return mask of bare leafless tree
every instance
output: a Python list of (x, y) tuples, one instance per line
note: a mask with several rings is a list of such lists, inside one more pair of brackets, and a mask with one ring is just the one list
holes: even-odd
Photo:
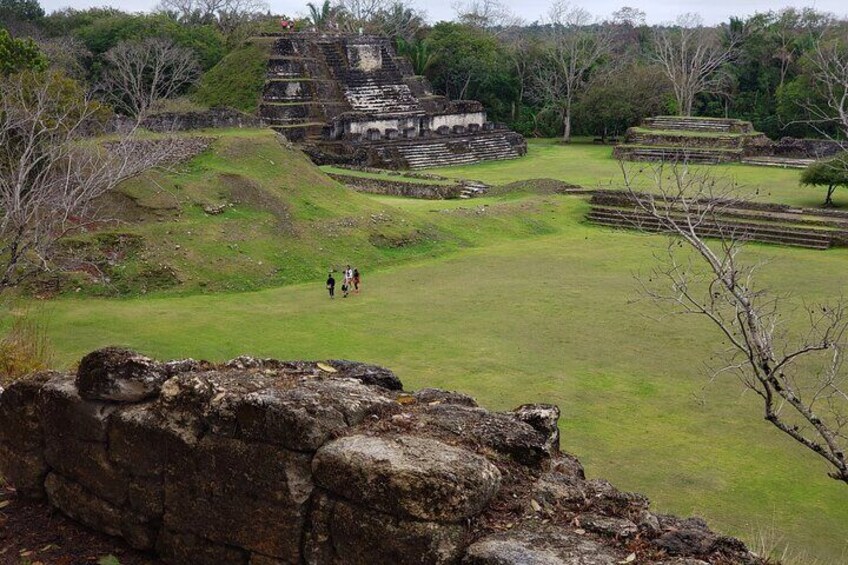
[(590, 71), (606, 56), (610, 53), (612, 46), (612, 36), (608, 27), (599, 25), (590, 27), (593, 22), (591, 14), (585, 10), (561, 1), (553, 3), (549, 13), (549, 36), (547, 40), (547, 48), (533, 70), (531, 84), (531, 96), (546, 108), (557, 112), (563, 124), (563, 141), (570, 142), (572, 129), (571, 118), (573, 105), (579, 93), (586, 85), (590, 77)]
[(823, 132), (827, 129), (823, 126), (835, 124), (841, 132), (844, 139), (848, 139), (848, 34), (827, 37), (823, 36), (818, 37), (810, 54), (809, 59), (812, 66), (814, 87), (823, 101), (823, 105), (809, 102), (805, 105), (813, 117), (816, 126)]
[(489, 30), (496, 34), (500, 34), (523, 25), (524, 21), (511, 10), (507, 4), (498, 0), (458, 0), (451, 4), (459, 22), (470, 26)]
[(161, 0), (157, 9), (170, 15), (182, 23), (189, 24), (217, 24), (221, 31), (228, 35), (242, 24), (257, 17), (268, 9), (268, 4), (262, 0)]
[(0, 80), (0, 291), (16, 285), (33, 274), (50, 268), (50, 261), (58, 241), (83, 226), (91, 216), (97, 199), (123, 181), (163, 161), (171, 153), (168, 144), (150, 145), (143, 151), (139, 151), (132, 131), (117, 137), (105, 146), (88, 137), (89, 132), (105, 119), (102, 106), (83, 94), (75, 82), (52, 70), (46, 73), (23, 73)]
[(662, 69), (672, 85), (680, 114), (691, 117), (694, 100), (697, 95), (705, 92), (716, 93), (721, 91), (725, 83), (726, 75), (723, 71), (724, 66), (734, 57), (736, 50), (736, 40), (731, 37), (724, 41), (718, 29), (703, 27), (699, 16), (692, 14), (685, 14), (679, 18), (674, 26), (655, 28), (652, 38), (653, 51), (650, 56)]
[(59, 70), (70, 77), (79, 80), (85, 79), (87, 73), (86, 62), (92, 58), (92, 54), (81, 40), (74, 36), (67, 35), (38, 39), (39, 47), (50, 63), (50, 67)]
[(746, 389), (754, 392), (761, 400), (764, 418), (779, 430), (827, 462), (833, 479), (848, 483), (848, 463), (845, 459), (848, 417), (848, 375), (843, 364), (848, 316), (845, 304), (804, 306), (806, 322), (801, 332), (791, 332), (787, 323), (790, 298), (775, 295), (757, 284), (757, 270), (760, 265), (746, 263), (741, 257), (746, 234), (722, 221), (726, 209), (741, 205), (735, 187), (704, 170), (658, 166), (653, 169), (653, 192), (640, 193), (635, 190), (636, 180), (623, 166), (625, 181), (637, 216), (654, 231), (665, 231), (673, 236), (660, 264), (647, 278), (641, 279), (643, 294), (667, 306), (672, 312), (704, 316), (715, 326), (727, 345), (725, 363), (713, 374), (734, 373)]
[(159, 100), (171, 98), (196, 81), (200, 72), (195, 54), (189, 49), (175, 45), (169, 38), (147, 38), (142, 40), (130, 40), (121, 42), (107, 52), (104, 57), (107, 67), (104, 73), (101, 90), (117, 109), (121, 110), (136, 118), (139, 122), (145, 118), (153, 104)]

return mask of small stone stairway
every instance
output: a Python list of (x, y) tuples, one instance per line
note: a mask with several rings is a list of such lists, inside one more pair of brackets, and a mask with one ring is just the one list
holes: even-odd
[(759, 157), (746, 157), (741, 160), (742, 164), (787, 168), (804, 169), (816, 161), (816, 159), (810, 158), (796, 158), (769, 156), (761, 156)]
[(511, 143), (508, 138), (507, 131), (495, 131), (471, 136), (446, 136), (442, 138), (432, 138), (396, 143), (392, 147), (406, 163), (407, 167), (414, 170), (433, 167), (472, 164), (487, 160), (494, 160), (513, 159), (522, 156), (522, 148)]
[(488, 190), (489, 186), (478, 181), (463, 181), (459, 194), (459, 199), (469, 199), (486, 194)]
[[(737, 206), (721, 209), (716, 216), (702, 220), (695, 231), (699, 236), (711, 238), (731, 238), (740, 240), (824, 250), (834, 246), (848, 246), (848, 213), (836, 213), (829, 211), (802, 209), (772, 205), (748, 203), (741, 203)], [(638, 206), (627, 192), (597, 191), (590, 201), (591, 207), (586, 219), (591, 223), (613, 227), (659, 233), (668, 231), (660, 222)], [(683, 220), (685, 216), (672, 203), (664, 209), (671, 218)]]

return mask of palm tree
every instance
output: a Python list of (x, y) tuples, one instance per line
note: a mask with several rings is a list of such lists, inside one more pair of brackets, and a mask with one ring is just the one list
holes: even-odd
[(436, 54), (431, 51), (429, 44), (426, 40), (422, 41), (417, 40), (409, 41), (405, 40), (401, 37), (397, 37), (398, 52), (410, 60), (416, 75), (423, 75), (430, 66), (435, 62)]
[(333, 15), (333, 9), (330, 0), (325, 0), (320, 8), (311, 2), (307, 3), (309, 14), (308, 18), (316, 29), (322, 29), (327, 27)]

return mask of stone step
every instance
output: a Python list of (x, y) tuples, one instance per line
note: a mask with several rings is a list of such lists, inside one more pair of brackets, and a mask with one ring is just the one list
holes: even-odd
[(732, 162), (741, 160), (742, 150), (730, 150), (699, 148), (686, 148), (665, 146), (649, 147), (634, 147), (626, 145), (618, 145), (614, 151), (614, 155), (626, 160), (637, 161), (675, 161), (699, 164), (714, 164)]
[(765, 166), (804, 169), (816, 161), (816, 159), (776, 157), (745, 157), (740, 161), (744, 164), (760, 166)]
[[(829, 229), (830, 226), (812, 226), (808, 224), (796, 224), (793, 219), (779, 216), (761, 216), (754, 220), (747, 217), (737, 216), (733, 211), (717, 210), (716, 213), (725, 226), (741, 226), (765, 232), (780, 234), (800, 234), (806, 236), (820, 236), (828, 241), (842, 230)], [(651, 217), (647, 212), (639, 208), (624, 206), (614, 206), (592, 203), (592, 209), (604, 213), (635, 216)], [(684, 211), (672, 207), (666, 207), (665, 212), (671, 217), (677, 219), (685, 219)], [(663, 206), (662, 202), (657, 202), (657, 206)]]
[[(745, 241), (752, 241), (756, 242), (807, 248), (821, 250), (829, 249), (831, 245), (827, 242), (821, 242), (814, 239), (796, 238), (789, 238), (756, 234), (746, 234)], [(639, 223), (623, 218), (607, 218), (591, 214), (586, 217), (592, 223), (613, 227), (628, 229), (635, 229), (657, 233), (668, 233), (666, 229), (662, 229), (657, 225), (644, 222)], [(705, 228), (698, 229), (698, 234), (703, 237), (720, 239), (728, 236), (727, 232), (723, 232), (718, 229)]]
[[(795, 229), (784, 226), (765, 226), (761, 224), (747, 224), (736, 222), (724, 222), (720, 223), (704, 221), (696, 230), (698, 234), (707, 237), (738, 237), (745, 240), (788, 245), (820, 249), (828, 249), (832, 244), (832, 237), (825, 232)], [(644, 212), (597, 208), (593, 207), (587, 217), (591, 222), (633, 229), (642, 229), (648, 231), (667, 231), (659, 221)]]

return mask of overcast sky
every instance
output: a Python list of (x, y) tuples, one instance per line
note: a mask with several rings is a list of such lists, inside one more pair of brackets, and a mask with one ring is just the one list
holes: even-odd
[[(697, 12), (702, 16), (705, 23), (710, 24), (726, 21), (731, 15), (746, 16), (758, 11), (778, 10), (790, 6), (799, 7), (810, 6), (822, 11), (831, 12), (843, 17), (848, 16), (848, 2), (844, 0), (822, 0), (808, 2), (788, 0), (769, 1), (765, 0), (685, 0), (672, 1), (596, 0), (572, 3), (587, 9), (598, 17), (604, 17), (623, 6), (637, 7), (646, 13), (649, 24), (673, 21), (680, 13)], [(124, 0), (116, 1), (92, 0), (41, 0), (41, 4), (48, 12), (65, 7), (84, 8), (95, 6), (111, 6), (127, 11), (150, 11), (159, 0)], [(550, 0), (507, 0), (513, 11), (529, 22), (542, 18), (550, 4)], [(453, 18), (454, 14), (452, 7), (454, 0), (418, 0), (415, 4), (426, 12), (431, 22)], [(306, 0), (267, 0), (273, 12), (294, 16), (306, 14)], [(317, 5), (324, 0), (313, 0)]]

